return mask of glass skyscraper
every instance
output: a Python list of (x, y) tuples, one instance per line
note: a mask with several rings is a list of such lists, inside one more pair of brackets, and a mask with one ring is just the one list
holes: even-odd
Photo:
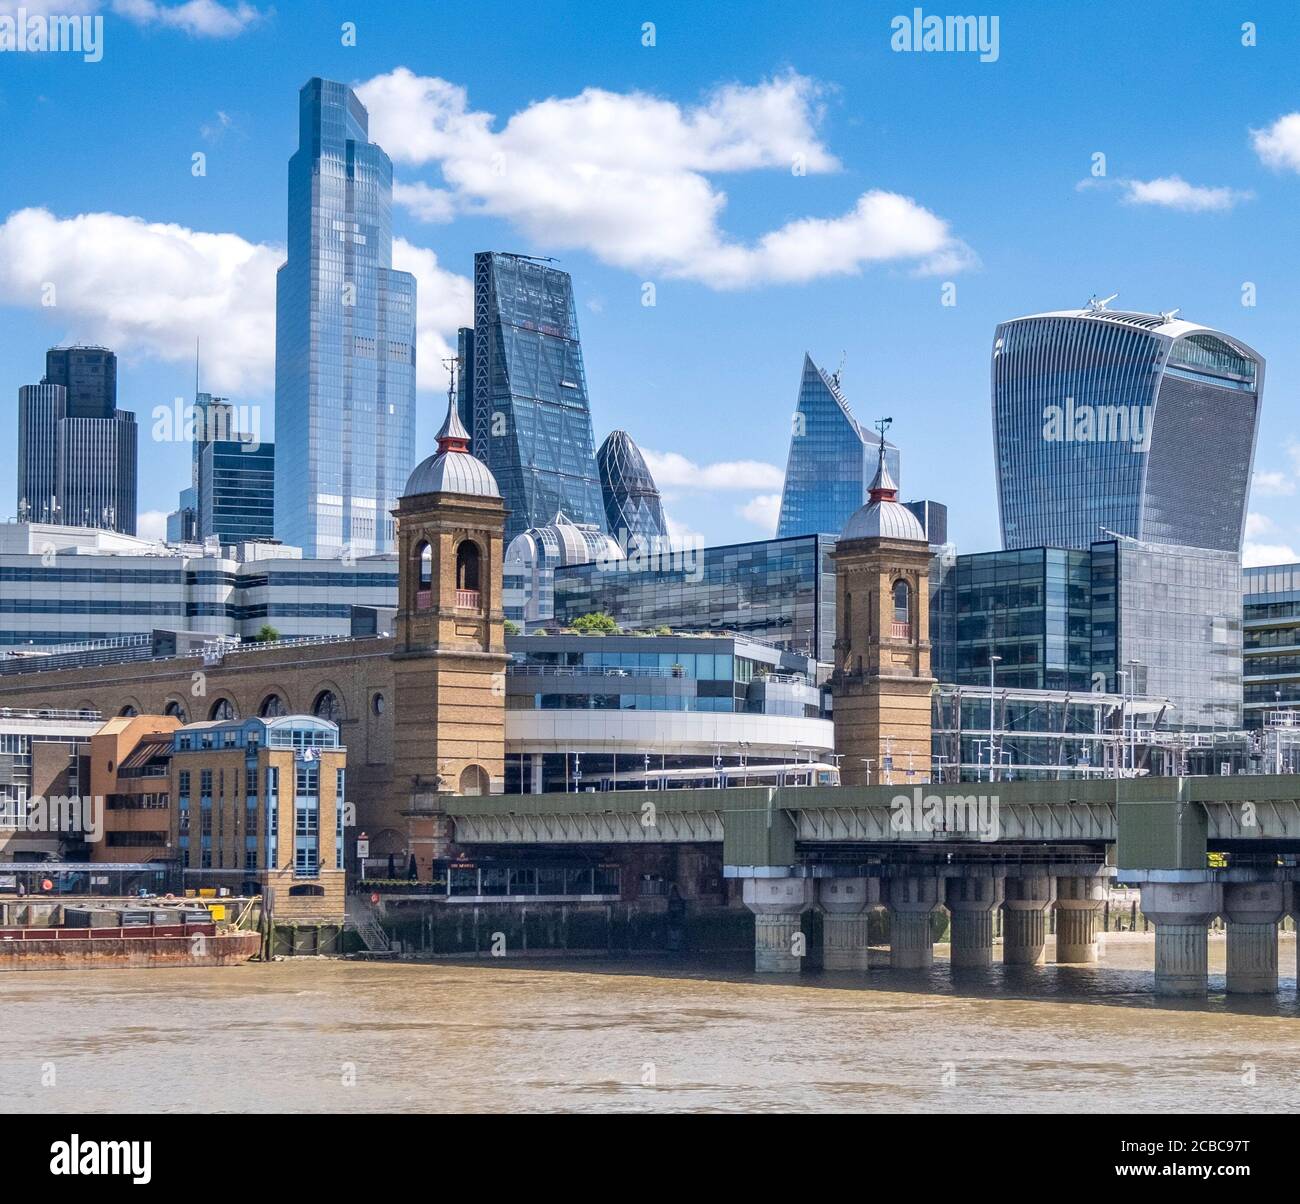
[(640, 451), (626, 432), (616, 429), (605, 439), (596, 455), (608, 529), (615, 540), (624, 539), (629, 546), (634, 539), (649, 541), (667, 536), (668, 532), (658, 489)]
[(303, 547), (306, 556), (364, 555), (394, 550), (393, 510), (415, 461), (416, 281), (410, 274), (392, 270), (391, 200), (393, 168), (383, 149), (368, 141), (368, 113), (348, 86), (315, 77), (300, 90), (299, 147), (290, 160), (288, 186), (288, 254), (277, 275), (276, 430), (280, 464), (275, 476), (275, 529), (281, 541)]
[[(839, 385), (838, 375), (828, 375), (805, 354), (788, 458), (777, 531), (778, 538), (810, 534), (839, 535), (849, 517), (868, 501), (868, 488), (878, 466), (880, 438), (857, 422)], [(898, 448), (886, 441), (886, 464), (895, 482), (901, 484)]]
[(526, 530), (546, 525), (562, 510), (573, 522), (605, 527), (605, 513), (594, 455), (594, 440), (570, 275), (536, 258), (497, 252), (475, 254), (473, 332), (461, 331), (462, 371), (467, 383), (458, 400), (472, 438), (472, 453), (490, 467), (510, 512), (505, 531), (507, 541)]
[(1096, 301), (1084, 310), (1049, 313), (1007, 321), (997, 327), (992, 356), (992, 408), (1003, 544), (1006, 549), (1053, 546), (1083, 549), (1110, 533), (1156, 543), (1240, 552), (1264, 376), (1264, 360), (1237, 339), (1168, 314), (1151, 315), (1108, 310)]

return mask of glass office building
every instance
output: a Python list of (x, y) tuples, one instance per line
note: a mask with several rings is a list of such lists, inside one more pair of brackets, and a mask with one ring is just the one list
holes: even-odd
[(555, 622), (564, 625), (587, 613), (606, 612), (625, 630), (653, 630), (664, 626), (674, 631), (733, 632), (828, 663), (832, 662), (835, 633), (835, 571), (830, 556), (836, 540), (822, 536), (809, 536), (690, 550), (647, 560), (604, 560), (556, 568), (554, 580)]
[(1267, 711), (1300, 708), (1300, 563), (1246, 568), (1243, 572), (1243, 696), (1246, 727), (1260, 727)]
[(1002, 658), (994, 667), (994, 684), (1009, 689), (1126, 693), (1169, 700), (1171, 707), (1163, 722), (1168, 729), (1227, 730), (1241, 727), (1242, 666), (1241, 589), (1236, 552), (1110, 540), (1096, 542), (1087, 550), (1036, 548), (958, 556), (950, 575), (956, 618), (954, 645), (950, 655), (934, 661), (952, 667), (940, 677), (958, 684), (988, 687), (991, 654)]
[(525, 530), (547, 524), (562, 510), (573, 522), (605, 527), (605, 512), (594, 456), (594, 440), (571, 280), (568, 274), (538, 259), (508, 253), (484, 252), (475, 255), (473, 333), (461, 332), (462, 372), (469, 383), (457, 399), (472, 439), (471, 452), (490, 467), (509, 510), (505, 534), (508, 541)]
[(666, 538), (668, 532), (658, 489), (640, 451), (626, 432), (616, 429), (605, 440), (597, 453), (597, 461), (608, 531), (626, 547), (635, 539), (646, 541)]
[(281, 468), (275, 475), (275, 534), (311, 556), (365, 555), (394, 549), (394, 522), (391, 515), (415, 461), (416, 281), (409, 273), (392, 271), (392, 164), (382, 149), (368, 141), (368, 114), (350, 87), (314, 77), (300, 91), (299, 147), (289, 161), (288, 255), (277, 276), (276, 378), (276, 429)]
[[(838, 537), (849, 517), (868, 501), (868, 490), (878, 465), (880, 437), (863, 427), (853, 415), (838, 382), (838, 375), (828, 375), (805, 354), (779, 515), (777, 539), (816, 533)], [(886, 464), (895, 482), (901, 485), (899, 450), (886, 441)]]
[[(1237, 339), (1168, 314), (1149, 315), (1108, 310), (1095, 301), (1085, 310), (1039, 314), (1002, 323), (996, 330), (992, 356), (992, 410), (1003, 546), (1010, 549), (1050, 546), (1084, 549), (1111, 534), (1157, 543), (1240, 552), (1264, 375), (1264, 360)], [(1215, 489), (1204, 488), (1208, 464), (1215, 469)]]

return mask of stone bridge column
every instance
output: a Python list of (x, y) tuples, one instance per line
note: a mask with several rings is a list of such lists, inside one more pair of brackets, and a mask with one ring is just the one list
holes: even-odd
[(1044, 965), (1047, 928), (1047, 914), (1056, 895), (1056, 880), (1049, 873), (1018, 877), (1008, 876), (1005, 880), (1003, 951), (1003, 963), (1007, 965)]
[(946, 900), (951, 919), (951, 964), (953, 968), (979, 968), (992, 966), (993, 932), (993, 913), (1002, 902), (1003, 886), (1001, 879), (986, 872), (980, 867), (970, 867), (963, 876), (946, 878)]
[(1075, 876), (1057, 877), (1056, 918), (1056, 960), (1058, 964), (1096, 964), (1099, 959), (1096, 920), (1105, 902), (1109, 886), (1108, 877), (1087, 875)]
[(1276, 882), (1239, 883), (1226, 883), (1223, 888), (1223, 913), (1226, 923), (1227, 992), (1231, 993), (1254, 994), (1274, 994), (1278, 987), (1278, 924), (1286, 909), (1285, 883)]
[(815, 903), (816, 883), (813, 879), (783, 877), (779, 878), (746, 878), (743, 883), (743, 901), (755, 915), (755, 972), (798, 973), (802, 971), (806, 951), (801, 925), (801, 915)]
[(1207, 882), (1175, 883), (1144, 883), (1141, 888), (1141, 910), (1156, 926), (1155, 963), (1155, 993), (1168, 996), (1204, 996), (1207, 991), (1208, 961), (1207, 938), (1208, 924), (1222, 909), (1222, 889), (1217, 883)]
[(828, 970), (849, 970), (866, 971), (868, 967), (868, 913), (871, 908), (880, 905), (880, 880), (873, 878), (823, 878), (818, 881), (818, 899), (823, 914), (823, 969)]
[(928, 969), (933, 963), (933, 938), (931, 924), (932, 913), (942, 902), (940, 878), (932, 875), (909, 875), (888, 879), (888, 905), (890, 912), (891, 967), (895, 969)]

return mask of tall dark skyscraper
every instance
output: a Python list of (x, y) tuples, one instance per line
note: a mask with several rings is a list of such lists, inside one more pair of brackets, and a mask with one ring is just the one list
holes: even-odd
[(619, 430), (609, 433), (596, 455), (609, 533), (617, 540), (624, 537), (629, 547), (637, 536), (647, 540), (665, 537), (668, 533), (658, 489), (640, 451), (626, 432)]
[(136, 530), (138, 436), (134, 413), (116, 408), (116, 356), (105, 348), (76, 346), (48, 350), (46, 376), (40, 384), (19, 388), (18, 477), (18, 514), (20, 519), (109, 529), (132, 535)]
[(66, 390), (67, 418), (111, 418), (116, 410), (116, 354), (102, 347), (74, 346), (67, 348), (52, 348), (47, 351), (45, 376), (42, 383), (62, 386)]
[(290, 159), (288, 183), (288, 255), (277, 276), (276, 381), (276, 430), (280, 464), (275, 476), (275, 525), (278, 538), (302, 547), (307, 556), (363, 555), (394, 550), (393, 511), (415, 461), (416, 283), (411, 274), (392, 270), (392, 166), (383, 150), (368, 140), (368, 112), (349, 87), (315, 77), (300, 90), (299, 148)]
[(605, 527), (605, 512), (594, 456), (594, 441), (570, 275), (532, 257), (483, 251), (475, 255), (473, 332), (462, 331), (461, 344), (466, 391), (459, 399), (468, 412), (473, 454), (490, 467), (510, 511), (505, 534), (508, 541), (527, 529), (544, 527), (561, 511), (576, 523)]
[[(1004, 322), (996, 329), (992, 359), (992, 406), (1003, 545), (1008, 549), (1048, 546), (1084, 549), (1111, 533), (1156, 543), (1241, 552), (1265, 367), (1263, 359), (1236, 338), (1174, 316), (1113, 311), (1096, 302), (1082, 310), (1046, 313)], [(1214, 488), (1206, 488), (1207, 473), (1213, 470)]]
[[(868, 499), (869, 486), (878, 465), (880, 437), (857, 422), (841, 389), (838, 374), (829, 375), (805, 354), (779, 515), (777, 538), (811, 534), (839, 535), (846, 522)], [(895, 483), (900, 480), (899, 452), (893, 444), (886, 442), (886, 464)]]

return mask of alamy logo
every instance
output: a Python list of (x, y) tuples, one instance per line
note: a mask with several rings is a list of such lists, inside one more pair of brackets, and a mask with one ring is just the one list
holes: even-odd
[(1049, 442), (1110, 443), (1129, 443), (1133, 452), (1146, 451), (1150, 449), (1152, 408), (1148, 405), (1106, 405), (1076, 404), (1072, 397), (1066, 397), (1064, 406), (1051, 404), (1044, 408), (1043, 440)]
[(51, 1175), (130, 1176), (134, 1184), (143, 1185), (151, 1182), (151, 1141), (131, 1141), (83, 1140), (74, 1132), (68, 1141), (55, 1141), (50, 1148), (51, 1155), (50, 1170)]
[(1000, 54), (998, 16), (950, 16), (924, 15), (922, 9), (917, 6), (910, 15), (898, 15), (891, 19), (891, 49), (896, 52), (978, 52), (981, 63), (997, 62)]
[(0, 14), (0, 52), (44, 53), (49, 52), (81, 53), (84, 61), (92, 63), (101, 61), (103, 56), (103, 15), (29, 13), (25, 7), (19, 7), (15, 13)]
[(915, 787), (911, 796), (900, 794), (891, 800), (891, 828), (894, 832), (913, 834), (943, 832), (975, 834), (981, 842), (998, 841), (1000, 830), (998, 796), (980, 795), (924, 794), (920, 787)]

